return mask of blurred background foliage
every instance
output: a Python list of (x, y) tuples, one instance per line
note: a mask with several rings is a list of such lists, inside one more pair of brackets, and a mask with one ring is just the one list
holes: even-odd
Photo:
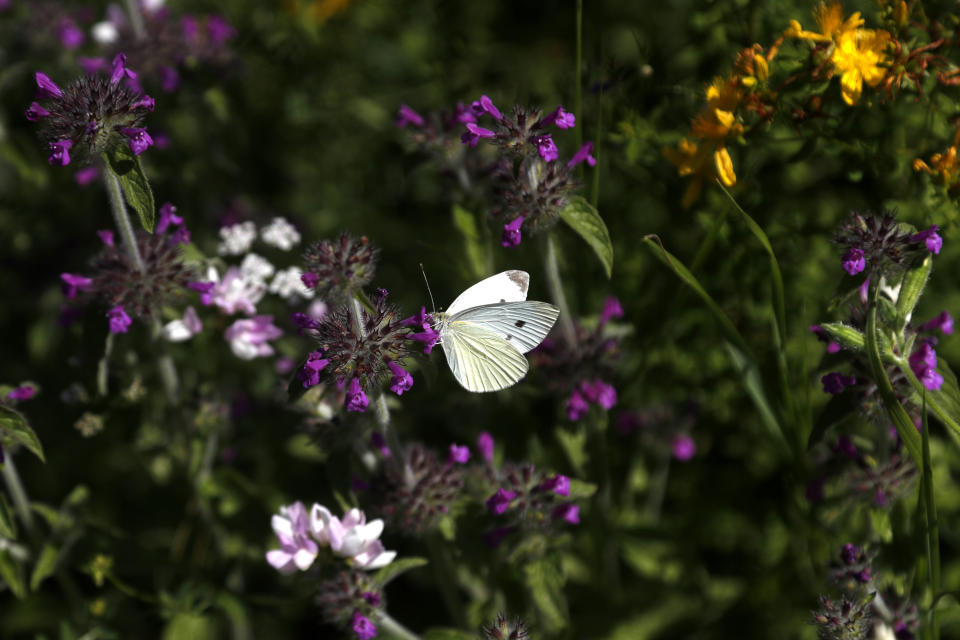
[[(737, 52), (755, 42), (772, 43), (794, 18), (809, 23), (812, 3), (796, 1), (638, 2), (591, 0), (583, 6), (583, 106), (576, 124), (597, 146), (598, 208), (609, 228), (616, 256), (610, 281), (581, 240), (561, 229), (561, 269), (571, 306), (581, 317), (597, 316), (608, 294), (621, 299), (630, 330), (618, 368), (619, 403), (606, 422), (570, 424), (559, 401), (536, 393), (539, 377), (503, 396), (468, 395), (442, 370), (404, 397), (396, 418), (402, 438), (444, 447), (489, 429), (510, 459), (525, 460), (600, 485), (561, 555), (565, 599), (547, 603), (499, 553), (458, 541), (467, 616), (456, 620), (437, 605), (440, 588), (430, 567), (408, 573), (388, 590), (390, 614), (417, 632), (431, 626), (474, 629), (501, 609), (529, 617), (535, 638), (813, 638), (810, 613), (827, 587), (828, 563), (843, 543), (878, 543), (885, 579), (909, 595), (922, 552), (914, 491), (882, 515), (866, 500), (811, 506), (804, 497), (813, 464), (787, 457), (761, 422), (732, 365), (713, 316), (641, 242), (651, 232), (688, 266), (700, 252), (696, 275), (756, 352), (765, 380), (776, 377), (768, 258), (719, 190), (710, 186), (689, 210), (679, 205), (686, 185), (660, 151), (683, 136), (711, 78), (728, 73)], [(32, 499), (57, 507), (80, 484), (90, 493), (65, 532), (77, 592), (64, 599), (61, 585), (50, 579), (27, 601), (2, 594), (0, 637), (56, 637), (72, 601), (88, 603), (86, 626), (118, 630), (118, 637), (196, 636), (326, 637), (310, 599), (279, 578), (262, 557), (271, 540), (269, 515), (292, 499), (332, 503), (333, 491), (349, 492), (350, 477), (344, 466), (305, 441), (297, 414), (282, 407), (284, 378), (262, 361), (236, 362), (215, 335), (170, 348), (194, 397), (220, 400), (234, 408), (220, 443), (235, 455), (194, 487), (190, 470), (203, 454), (205, 424), (193, 414), (190, 426), (135, 400), (97, 407), (64, 402), (64, 392), (77, 382), (90, 388), (103, 347), (105, 325), (95, 310), (71, 328), (58, 327), (60, 273), (81, 271), (96, 247), (95, 230), (111, 227), (106, 198), (98, 185), (77, 186), (70, 170), (51, 167), (23, 108), (33, 99), (35, 69), (63, 83), (80, 73), (74, 57), (27, 24), (41, 2), (15, 2), (0, 18), (0, 383), (35, 381), (42, 393), (24, 409), (44, 444), (47, 464), (23, 455), (16, 460)], [(158, 201), (176, 202), (200, 251), (213, 255), (218, 225), (232, 214), (262, 222), (280, 214), (297, 224), (308, 242), (345, 231), (367, 236), (383, 250), (376, 280), (409, 314), (428, 301), (417, 264), (422, 262), (441, 306), (476, 279), (451, 213), (457, 189), (422, 158), (406, 151), (393, 119), (401, 102), (423, 113), (489, 94), (499, 105), (574, 106), (575, 1), (507, 2), (231, 0), (168, 3), (176, 11), (223, 14), (236, 30), (225, 65), (188, 68), (176, 93), (159, 93), (149, 126), (172, 141), (142, 158)], [(819, 385), (821, 346), (806, 327), (833, 318), (829, 305), (844, 290), (832, 232), (849, 211), (894, 209), (917, 228), (939, 223), (945, 244), (917, 315), (960, 310), (955, 203), (910, 163), (950, 144), (957, 94), (941, 91), (920, 105), (911, 98), (860, 105), (828, 135), (804, 136), (782, 123), (733, 151), (740, 178), (733, 195), (767, 232), (783, 270), (796, 399), (815, 418), (827, 400)], [(941, 527), (943, 589), (959, 590), (957, 448), (935, 422), (931, 444)], [(697, 455), (688, 463), (673, 462), (613, 426), (621, 411), (663, 407), (674, 423), (692, 402)], [(536, 241), (512, 250), (493, 247), (494, 269), (521, 268), (532, 272), (531, 299), (549, 299)], [(108, 554), (126, 587), (99, 588), (78, 570), (98, 553)], [(159, 394), (156, 377), (123, 379), (136, 362), (114, 362), (113, 388)], [(101, 433), (86, 438), (72, 425), (88, 410), (106, 417)], [(960, 637), (960, 617), (948, 596), (941, 619), (943, 637)], [(59, 3), (92, 23), (107, 10), (104, 2)], [(422, 542), (390, 537), (388, 546), (405, 555), (423, 555)], [(279, 350), (299, 360), (309, 347), (290, 331)], [(941, 358), (960, 363), (960, 342), (948, 339), (939, 346)], [(955, 2), (926, 2), (928, 15), (956, 10)], [(198, 491), (216, 513), (198, 515)], [(164, 603), (140, 602), (134, 592), (164, 597)], [(873, 2), (848, 6), (874, 16)]]

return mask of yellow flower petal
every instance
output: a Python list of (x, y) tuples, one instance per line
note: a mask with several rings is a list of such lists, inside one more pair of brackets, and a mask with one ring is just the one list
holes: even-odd
[(715, 109), (714, 114), (718, 122), (724, 127), (728, 129), (732, 128), (735, 123), (735, 117), (733, 113), (720, 109)]
[(842, 95), (845, 102), (849, 105), (853, 106), (859, 102), (862, 92), (862, 85), (863, 77), (860, 71), (856, 69), (852, 69), (843, 73), (841, 80)]
[(753, 60), (754, 64), (754, 72), (756, 77), (761, 81), (765, 81), (769, 75), (769, 68), (767, 60), (760, 54), (754, 56)]
[(714, 163), (717, 174), (722, 183), (728, 187), (733, 187), (736, 183), (736, 176), (734, 172), (732, 160), (726, 147), (722, 147), (714, 152)]

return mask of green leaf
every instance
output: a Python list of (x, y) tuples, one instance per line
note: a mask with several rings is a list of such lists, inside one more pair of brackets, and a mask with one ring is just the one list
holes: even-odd
[(545, 557), (524, 566), (525, 580), (535, 606), (539, 613), (545, 634), (553, 634), (567, 626), (568, 617), (567, 604), (563, 589), (564, 578), (556, 562), (549, 558)]
[(593, 496), (598, 488), (596, 484), (574, 479), (570, 479), (569, 496), (571, 500), (587, 499)]
[(819, 326), (827, 332), (831, 339), (844, 347), (861, 351), (865, 350), (865, 340), (862, 332), (852, 327), (839, 323), (824, 323)]
[(478, 634), (457, 629), (447, 628), (430, 628), (421, 636), (423, 640), (477, 640)]
[(26, 590), (21, 573), (19, 564), (13, 559), (8, 550), (0, 550), (0, 575), (13, 593), (19, 599), (23, 599), (26, 595)]
[(611, 278), (613, 262), (613, 249), (608, 230), (597, 210), (581, 196), (576, 196), (560, 211), (560, 217), (589, 244), (596, 254), (604, 268), (607, 277)]
[(890, 512), (884, 509), (874, 508), (869, 509), (871, 523), (874, 531), (881, 540), (886, 543), (892, 542), (893, 538), (893, 533)]
[[(939, 544), (939, 526), (934, 494), (933, 477), (930, 458), (929, 435), (929, 428), (926, 409), (926, 399), (924, 395), (922, 411), (922, 428), (921, 433), (922, 455), (921, 497), (918, 501), (918, 508), (923, 512), (926, 544), (927, 576), (931, 597), (940, 591), (940, 578), (941, 574)], [(928, 627), (933, 630), (932, 637), (937, 637), (934, 607), (932, 604), (928, 612)]]
[(139, 157), (132, 152), (127, 145), (121, 145), (103, 155), (108, 168), (118, 181), (126, 201), (137, 213), (144, 229), (149, 233), (153, 233), (155, 221), (155, 207), (153, 194), (148, 180), (142, 168)]
[(172, 618), (165, 628), (162, 636), (163, 640), (200, 640), (217, 637), (215, 621), (209, 617), (192, 613), (179, 613)]
[(6, 444), (17, 443), (24, 446), (38, 457), (41, 461), (45, 462), (42, 446), (36, 434), (21, 414), (11, 408), (0, 405), (0, 441)]
[(0, 494), (0, 536), (8, 539), (15, 540), (17, 536), (16, 521), (4, 494)]
[(420, 557), (410, 557), (394, 561), (379, 570), (373, 577), (375, 583), (383, 587), (402, 574), (408, 571), (428, 564), (427, 559)]
[(896, 323), (894, 327), (898, 333), (903, 329), (912, 313), (925, 287), (932, 268), (932, 254), (928, 254), (921, 264), (907, 271), (903, 277), (896, 305)]
[(33, 569), (30, 580), (30, 587), (31, 591), (35, 591), (45, 579), (54, 573), (59, 555), (59, 549), (48, 543), (43, 548)]
[(571, 465), (578, 476), (585, 476), (584, 467), (589, 458), (586, 448), (588, 435), (582, 425), (575, 425), (576, 431), (572, 431), (562, 426), (555, 427), (555, 435), (557, 440), (564, 451)]
[(898, 362), (899, 367), (918, 395), (926, 394), (927, 405), (943, 422), (951, 431), (956, 438), (960, 438), (960, 390), (957, 379), (944, 358), (940, 357), (935, 370), (942, 376), (944, 381), (939, 390), (933, 391), (925, 389), (924, 385), (916, 376), (909, 365), (909, 361), (905, 358)]
[(475, 215), (459, 205), (455, 204), (452, 209), (453, 222), (463, 238), (465, 255), (472, 276), (476, 279), (485, 278), (493, 269), (493, 259), (489, 243), (484, 242)]

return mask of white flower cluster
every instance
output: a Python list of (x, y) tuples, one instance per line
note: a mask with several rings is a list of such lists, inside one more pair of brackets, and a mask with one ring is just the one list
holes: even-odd
[(296, 266), (292, 266), (287, 269), (278, 271), (271, 283), (269, 287), (269, 292), (280, 296), (291, 303), (295, 302), (298, 297), (305, 299), (309, 299), (313, 298), (315, 294), (314, 290), (307, 287), (301, 280), (302, 270)]
[(249, 250), (257, 237), (257, 232), (255, 224), (250, 221), (219, 228), (219, 233), (221, 241), (218, 247), (218, 255), (239, 255)]
[(301, 238), (295, 227), (282, 217), (275, 217), (269, 224), (260, 229), (260, 233), (261, 239), (266, 243), (282, 250), (287, 251), (300, 242)]

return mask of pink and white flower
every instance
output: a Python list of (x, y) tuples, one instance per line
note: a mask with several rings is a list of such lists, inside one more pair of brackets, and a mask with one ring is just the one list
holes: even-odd
[(280, 542), (281, 548), (268, 551), (266, 557), (268, 563), (282, 573), (291, 574), (298, 569), (304, 571), (310, 567), (316, 558), (319, 548), (317, 544), (309, 535), (309, 518), (305, 507), (302, 502), (298, 501), (290, 505), (281, 507), (280, 514), (273, 516), (271, 522), (272, 527)]

